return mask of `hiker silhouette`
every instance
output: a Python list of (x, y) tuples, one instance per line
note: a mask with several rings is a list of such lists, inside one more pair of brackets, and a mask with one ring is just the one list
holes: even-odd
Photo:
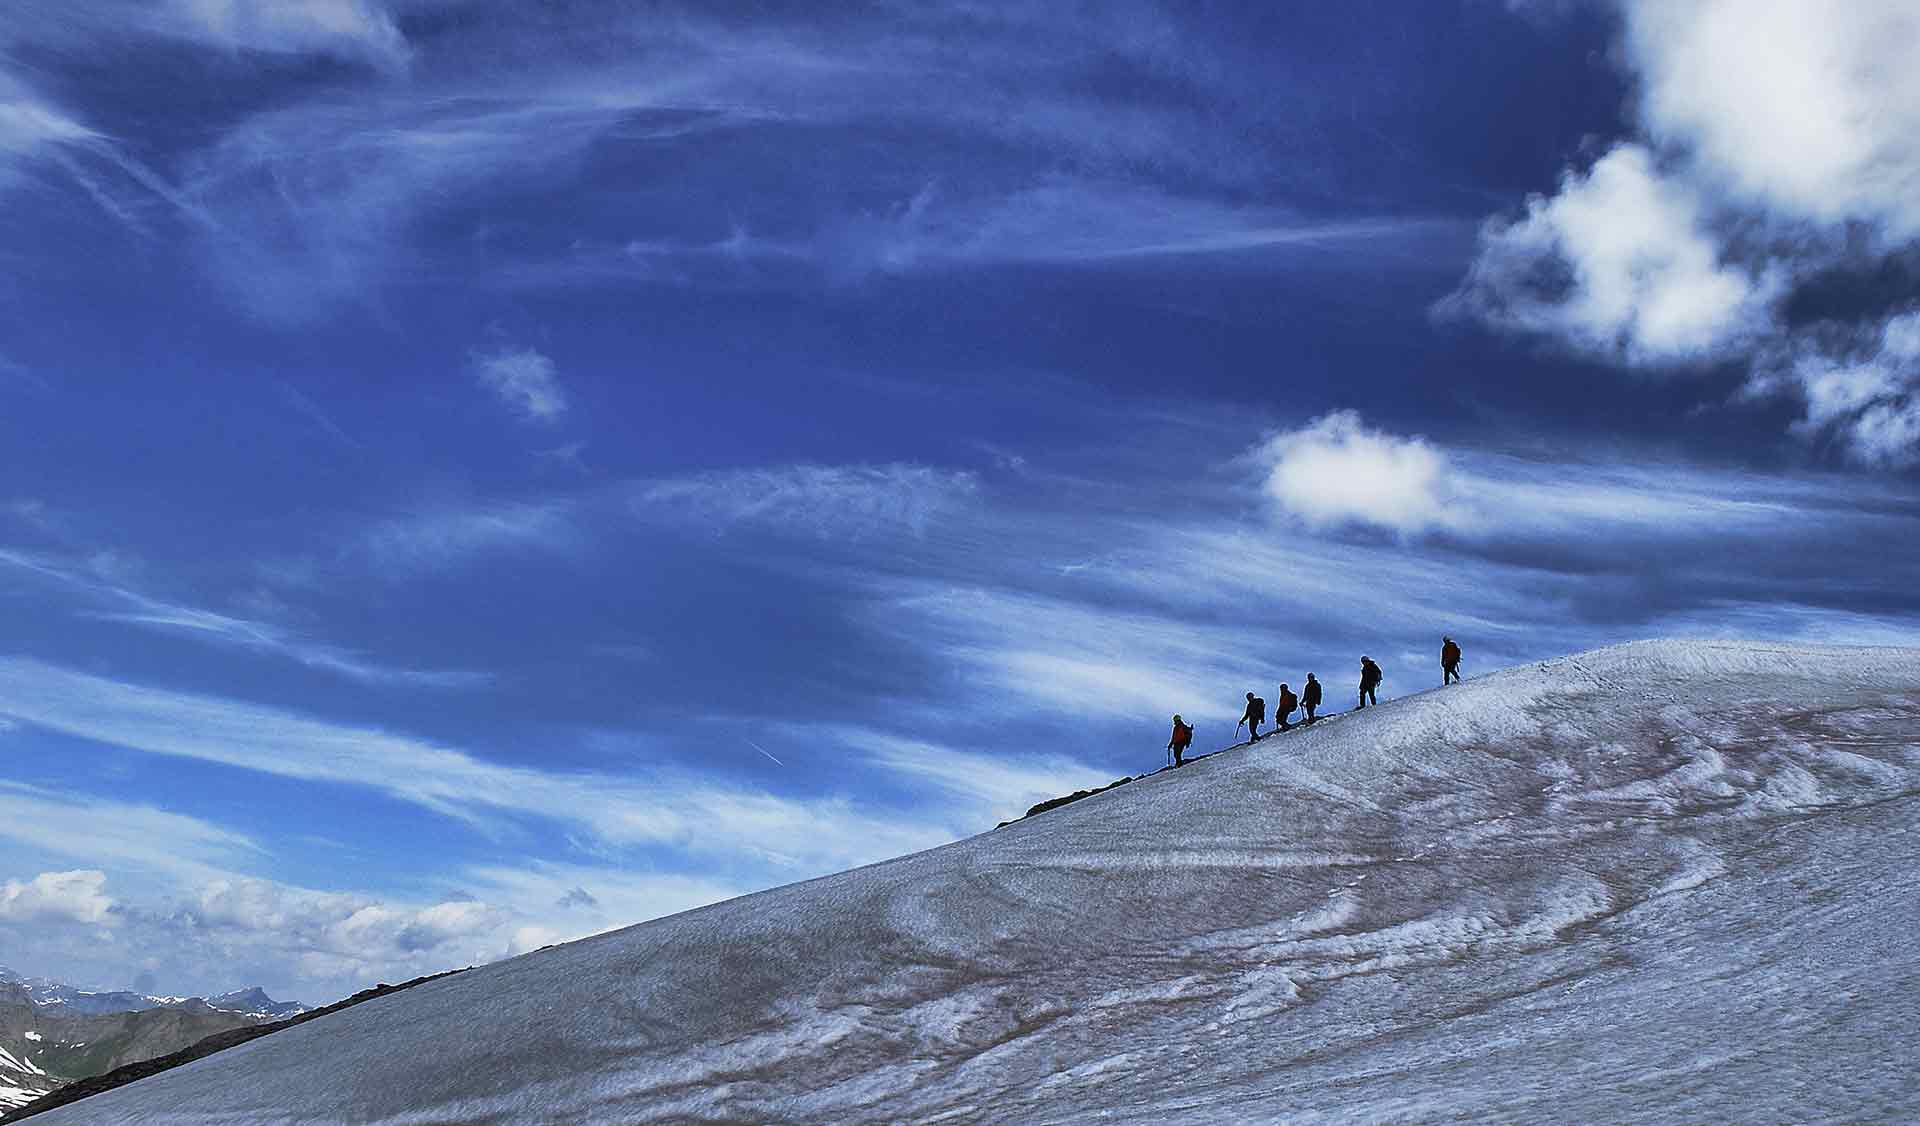
[(1377, 705), (1377, 687), (1383, 678), (1383, 671), (1370, 657), (1362, 656), (1360, 663), (1361, 671), (1359, 687), (1359, 700), (1358, 707), (1363, 708), (1370, 702)]
[(1266, 705), (1264, 700), (1251, 692), (1246, 692), (1247, 705), (1240, 722), (1248, 726), (1250, 734), (1250, 741), (1256, 741), (1261, 737), (1259, 728), (1266, 718)]

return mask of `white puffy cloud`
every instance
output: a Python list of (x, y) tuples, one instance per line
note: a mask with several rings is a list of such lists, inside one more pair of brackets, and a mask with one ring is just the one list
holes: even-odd
[(1273, 437), (1251, 452), (1250, 459), (1262, 472), (1262, 488), (1281, 514), (1318, 530), (1362, 525), (1409, 536), (1437, 531), (1475, 541), (1562, 542), (1569, 538), (1598, 536), (1615, 543), (1666, 535), (1679, 528), (1737, 533), (1770, 526), (1792, 510), (1777, 500), (1761, 498), (1760, 482), (1746, 477), (1714, 478), (1673, 467), (1635, 467), (1540, 461), (1470, 449), (1448, 450), (1419, 437), (1404, 436), (1369, 427), (1356, 412), (1342, 410)]
[(9, 879), (0, 888), (0, 918), (12, 921), (43, 920), (61, 920), (89, 924), (106, 923), (115, 903), (105, 892), (106, 875), (98, 870), (73, 870), (42, 873), (27, 882)]
[(1920, 236), (1920, 66), (1920, 9), (1908, 0), (1703, 0), (1687, 3), (1635, 0), (1627, 5), (1627, 47), (1641, 81), (1640, 113), (1651, 136), (1691, 155), (1704, 177), (1726, 182), (1739, 195), (1769, 211), (1828, 223), (1849, 220), (1880, 224), (1894, 240)]
[(458, 894), (425, 905), (357, 892), (320, 891), (243, 875), (217, 872), (197, 880), (131, 881), (115, 874), (114, 883), (134, 890), (127, 901), (108, 895), (109, 875), (100, 869), (44, 873), (30, 881), (8, 880), (0, 889), (0, 940), (36, 951), (35, 970), (72, 980), (124, 982), (135, 965), (153, 972), (173, 990), (210, 992), (263, 983), (275, 994), (323, 1003), (379, 980), (393, 981), (525, 953), (528, 938), (548, 934), (540, 915)]
[(1366, 524), (1405, 534), (1463, 526), (1469, 520), (1453, 489), (1447, 455), (1421, 438), (1404, 438), (1366, 427), (1356, 412), (1340, 410), (1271, 439), (1255, 455), (1268, 466), (1264, 489), (1282, 511), (1316, 528)]
[(558, 380), (556, 368), (552, 360), (535, 349), (504, 350), (475, 360), (476, 375), (483, 384), (509, 406), (531, 421), (549, 423), (557, 421), (568, 409), (568, 399)]
[(218, 945), (246, 948), (252, 958), (264, 956), (335, 976), (360, 976), (428, 972), (515, 954), (510, 933), (522, 921), (503, 908), (472, 899), (455, 899), (424, 906), (392, 903), (367, 895), (316, 891), (259, 879), (235, 876), (215, 880), (191, 890), (172, 911), (171, 921), (200, 939)]
[(1854, 333), (1852, 342), (1820, 341), (1789, 349), (1789, 358), (1755, 378), (1753, 388), (1757, 393), (1790, 386), (1804, 398), (1806, 414), (1798, 429), (1810, 435), (1833, 434), (1850, 460), (1873, 467), (1900, 468), (1920, 464), (1920, 313), (1906, 313)]
[(1616, 145), (1587, 168), (1567, 170), (1555, 195), (1529, 198), (1522, 217), (1490, 220), (1465, 283), (1438, 309), (1477, 317), (1496, 327), (1545, 336), (1629, 366), (1667, 370), (1706, 359), (1749, 362), (1748, 396), (1781, 395), (1800, 400), (1806, 413), (1794, 432), (1831, 443), (1857, 464), (1895, 468), (1920, 462), (1920, 414), (1913, 405), (1920, 381), (1902, 344), (1904, 318), (1868, 301), (1824, 324), (1789, 323), (1781, 299), (1827, 270), (1906, 250), (1920, 234), (1920, 66), (1920, 10), (1907, 0), (1862, 0), (1837, 5), (1810, 0), (1618, 0), (1624, 15), (1623, 59), (1635, 78), (1639, 138)]
[[(35, 971), (74, 981), (125, 983), (136, 966), (151, 970), (173, 991), (217, 991), (264, 982), (275, 995), (327, 1001), (380, 980), (394, 980), (509, 956), (543, 945), (738, 895), (760, 884), (734, 884), (679, 874), (639, 875), (623, 867), (558, 866), (521, 870), (478, 867), (458, 876), (477, 896), (457, 892), (423, 903), (362, 891), (320, 891), (246, 873), (270, 858), (256, 842), (213, 824), (148, 807), (0, 782), (0, 843), (16, 861), (48, 856), (72, 858), (89, 867), (0, 882), (0, 947), (35, 955)], [(568, 891), (576, 898), (571, 906), (556, 903)]]
[(1521, 220), (1492, 219), (1482, 231), (1479, 255), (1453, 305), (1503, 327), (1555, 335), (1585, 350), (1640, 363), (1670, 363), (1709, 358), (1764, 328), (1774, 284), (1723, 260), (1719, 240), (1708, 229), (1700, 200), (1685, 182), (1662, 175), (1650, 150), (1636, 144), (1621, 144), (1599, 159), (1586, 174), (1567, 171), (1555, 196), (1531, 196)]

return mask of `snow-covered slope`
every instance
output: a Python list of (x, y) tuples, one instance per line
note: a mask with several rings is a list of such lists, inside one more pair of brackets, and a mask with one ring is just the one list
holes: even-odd
[(1920, 987), (1920, 652), (1667, 642), (1630, 645), (1481, 677), (1155, 776), (948, 847), (702, 909), (472, 971), (338, 1013), (47, 1115), (42, 1123), (691, 1121), (1571, 1121), (1911, 1121), (1920, 1103), (1914, 1033)]
[(30, 1052), (23, 1051), (17, 1054), (0, 1043), (0, 1111), (25, 1105), (57, 1088), (61, 1080), (50, 1075), (33, 1061)]

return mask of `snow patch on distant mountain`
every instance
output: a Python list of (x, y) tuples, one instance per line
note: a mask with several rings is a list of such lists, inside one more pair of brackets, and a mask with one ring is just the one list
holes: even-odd
[(125, 991), (89, 991), (49, 979), (28, 977), (0, 967), (0, 1109), (21, 1106), (69, 1082), (102, 1073), (124, 1063), (164, 1055), (219, 1031), (279, 1019), (309, 1010), (300, 1003), (275, 1001), (258, 987), (219, 995), (213, 998), (147, 995)]
[(309, 1011), (311, 1007), (302, 1003), (275, 1001), (257, 986), (209, 997), (193, 996), (157, 996), (125, 991), (98, 991), (81, 989), (52, 979), (27, 977), (5, 967), (0, 967), (0, 984), (16, 985), (25, 989), (34, 1005), (44, 1008), (64, 1007), (66, 1012), (92, 1015), (166, 1008), (199, 1011), (222, 1011), (277, 1018)]

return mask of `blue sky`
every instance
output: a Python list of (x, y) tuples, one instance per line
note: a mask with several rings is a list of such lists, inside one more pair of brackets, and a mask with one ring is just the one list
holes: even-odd
[(953, 840), (1058, 792), (1159, 765), (1168, 713), (1183, 711), (1209, 745), (1230, 733), (1241, 693), (1318, 672), (1342, 707), (1362, 651), (1384, 664), (1388, 697), (1430, 686), (1443, 631), (1463, 641), (1468, 672), (1661, 633), (1911, 645), (1920, 639), (1920, 305), (1920, 31), (1907, 4), (1513, 3), (1298, 5), (516, 5), (444, 0), (14, 0), (0, 35), (0, 870), (0, 962), (93, 985), (215, 991), (253, 983), (314, 1001)]

